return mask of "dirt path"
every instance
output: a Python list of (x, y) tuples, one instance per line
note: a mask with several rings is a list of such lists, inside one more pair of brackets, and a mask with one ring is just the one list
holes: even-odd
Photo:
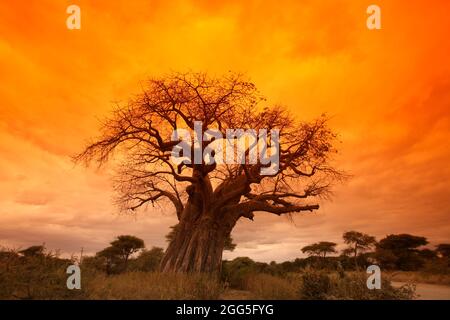
[[(417, 283), (416, 286), (416, 293), (418, 296), (417, 300), (450, 300), (450, 286), (438, 285), (433, 284)], [(405, 282), (392, 282), (392, 285), (396, 287), (406, 284)]]

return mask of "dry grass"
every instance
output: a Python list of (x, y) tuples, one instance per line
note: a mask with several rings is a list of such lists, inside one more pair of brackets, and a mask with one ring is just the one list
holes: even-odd
[(97, 275), (90, 280), (85, 286), (85, 291), (88, 295), (87, 299), (109, 299), (107, 300), (129, 299), (144, 300), (142, 299), (161, 300), (174, 300), (181, 299), (186, 300), (209, 299), (218, 299), (223, 290), (221, 283), (216, 279), (206, 275), (198, 274), (167, 274), (155, 272), (132, 272), (113, 276)]
[(298, 299), (298, 283), (290, 280), (286, 278), (278, 277), (267, 274), (261, 274), (263, 273), (249, 276), (246, 282), (246, 288), (251, 294), (251, 299), (263, 299), (286, 300)]

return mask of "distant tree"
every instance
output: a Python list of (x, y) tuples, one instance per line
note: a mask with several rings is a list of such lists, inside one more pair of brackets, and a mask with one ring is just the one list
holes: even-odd
[(129, 257), (141, 249), (145, 247), (144, 241), (141, 239), (134, 236), (128, 235), (121, 235), (116, 238), (116, 240), (112, 241), (110, 246), (100, 251), (95, 256), (102, 259), (103, 257), (107, 275), (108, 274), (120, 272), (126, 269), (128, 264)]
[(120, 251), (118, 248), (111, 246), (108, 247), (96, 253), (96, 257), (104, 267), (105, 269), (104, 271), (108, 274), (110, 274), (115, 273), (119, 271), (118, 269), (123, 261), (121, 260), (120, 255)]
[[(224, 241), (224, 245), (223, 250), (232, 251), (236, 248), (236, 244), (234, 243), (232, 238), (230, 234), (229, 234), (225, 237)], [(175, 239), (178, 228), (178, 224), (170, 227), (171, 229), (169, 233), (165, 236), (167, 242), (169, 243)]]
[(145, 247), (144, 241), (141, 239), (137, 237), (129, 235), (121, 235), (117, 237), (117, 239), (111, 242), (111, 246), (117, 249), (119, 253), (119, 254), (125, 262), (126, 263), (131, 255), (136, 252)]
[(450, 258), (450, 244), (440, 244), (436, 246), (436, 250), (435, 251), (441, 256), (445, 258)]
[(418, 247), (428, 244), (428, 242), (425, 237), (414, 236), (407, 234), (401, 234), (397, 235), (389, 235), (378, 243), (375, 255), (377, 260), (384, 266), (394, 268), (401, 270), (416, 270), (423, 265), (423, 259), (419, 253)]
[(337, 244), (333, 242), (328, 242), (324, 241), (322, 242), (316, 243), (306, 246), (301, 249), (302, 252), (307, 254), (311, 256), (320, 256), (324, 258), (325, 258), (328, 253), (336, 253), (336, 249), (335, 248)]
[(421, 249), (423, 250), (418, 250), (417, 252), (421, 258), (422, 257), (424, 259), (433, 259), (437, 258), (437, 255), (436, 251), (428, 249)]
[(359, 254), (369, 250), (377, 243), (375, 237), (360, 232), (354, 231), (348, 231), (343, 234), (344, 241), (349, 247), (345, 249), (343, 253), (349, 256), (351, 251), (356, 266), (358, 265), (357, 258)]
[(398, 250), (414, 250), (419, 247), (428, 244), (428, 242), (425, 237), (415, 236), (407, 234), (401, 234), (397, 235), (389, 235), (383, 239), (379, 241), (379, 246), (385, 249)]
[(141, 251), (136, 259), (130, 260), (130, 269), (135, 270), (148, 272), (157, 270), (164, 254), (164, 248), (154, 247), (149, 250), (145, 250), (145, 249)]
[(31, 246), (23, 250), (19, 251), (22, 255), (26, 257), (30, 257), (43, 256), (44, 254), (45, 249), (44, 245), (34, 245), (36, 246)]

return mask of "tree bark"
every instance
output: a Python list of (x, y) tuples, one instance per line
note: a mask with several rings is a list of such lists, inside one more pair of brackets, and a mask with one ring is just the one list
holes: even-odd
[(229, 235), (238, 218), (236, 215), (217, 208), (213, 208), (206, 206), (202, 196), (197, 193), (191, 195), (183, 212), (174, 238), (170, 243), (161, 262), (160, 268), (162, 272), (185, 272), (220, 273), (222, 262), (222, 256), (225, 238)]
[(175, 238), (169, 245), (161, 264), (161, 270), (164, 272), (197, 272), (216, 273), (220, 272), (222, 260), (222, 255), (226, 231), (224, 227), (221, 227), (209, 221), (204, 221), (194, 226), (180, 226)]

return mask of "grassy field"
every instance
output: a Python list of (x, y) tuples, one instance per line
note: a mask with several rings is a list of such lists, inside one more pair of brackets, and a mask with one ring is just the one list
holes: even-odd
[(366, 286), (367, 275), (363, 273), (352, 273), (344, 276), (336, 274), (307, 270), (301, 273), (293, 273), (282, 276), (276, 276), (262, 273), (258, 274), (245, 275), (238, 286), (231, 285), (226, 281), (202, 274), (165, 274), (157, 272), (131, 272), (108, 276), (104, 274), (84, 272), (82, 276), (82, 290), (67, 290), (65, 274), (52, 274), (26, 281), (19, 277), (12, 279), (8, 279), (0, 289), (0, 299), (105, 299), (109, 300), (124, 299), (150, 299), (154, 300), (179, 299), (183, 300), (212, 299), (306, 299), (310, 300), (323, 299), (414, 299), (414, 287), (408, 284), (396, 289), (386, 280), (382, 282), (382, 290), (368, 290)]
[[(366, 285), (368, 274), (364, 271), (349, 271), (307, 267), (296, 269), (290, 272), (277, 268), (272, 268), (253, 262), (249, 259), (238, 259), (224, 264), (220, 277), (204, 274), (161, 273), (156, 271), (135, 270), (138, 264), (134, 263), (119, 272), (109, 274), (85, 258), (81, 268), (81, 290), (69, 290), (66, 285), (68, 276), (66, 270), (73, 261), (58, 258), (50, 254), (44, 255), (20, 256), (12, 252), (4, 252), (0, 265), (0, 299), (146, 299), (163, 300), (178, 299), (182, 300), (211, 299), (272, 299), (289, 300), (302, 299), (306, 300), (335, 299), (379, 300), (416, 299), (415, 284), (442, 285), (450, 285), (450, 277), (449, 273), (411, 272), (383, 272), (381, 276), (382, 284), (380, 290), (369, 290)], [(429, 292), (434, 287), (426, 287)]]

